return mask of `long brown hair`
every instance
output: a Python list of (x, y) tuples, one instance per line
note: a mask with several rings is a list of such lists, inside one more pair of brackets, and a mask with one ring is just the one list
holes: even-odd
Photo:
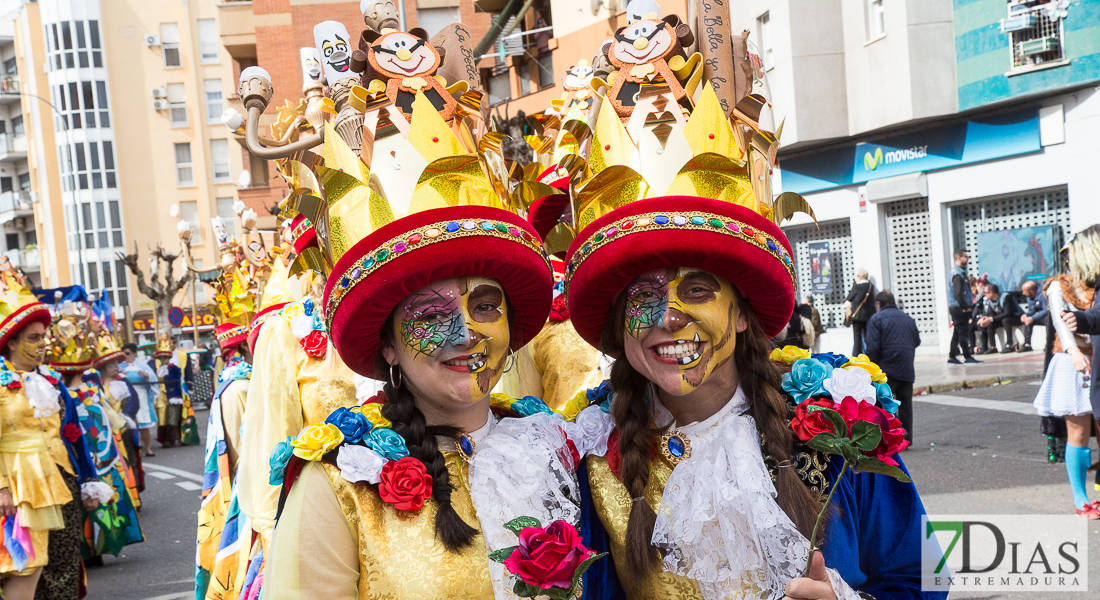
[[(631, 365), (624, 355), (625, 315), (627, 300), (624, 292), (616, 302), (601, 336), (601, 351), (618, 358), (611, 370), (611, 382), (616, 394), (611, 406), (611, 413), (620, 431), (621, 480), (632, 498), (643, 498), (650, 476), (649, 453), (662, 431), (652, 426), (645, 396), (648, 380)], [(754, 419), (764, 442), (762, 450), (782, 466), (792, 464), (793, 434), (788, 425), (787, 405), (780, 391), (782, 371), (768, 356), (770, 349), (769, 341), (750, 305), (738, 295), (738, 307), (749, 323), (744, 331), (737, 334), (734, 360), (740, 375), (740, 384), (749, 405), (748, 412)], [(627, 573), (635, 577), (642, 577), (660, 568), (661, 555), (650, 543), (657, 515), (645, 500), (632, 502), (627, 526), (625, 566)], [(778, 468), (776, 479), (777, 503), (804, 536), (809, 537), (822, 504), (818, 496), (804, 485), (793, 468)]]

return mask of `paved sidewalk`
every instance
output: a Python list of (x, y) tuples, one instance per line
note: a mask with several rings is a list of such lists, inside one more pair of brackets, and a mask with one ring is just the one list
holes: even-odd
[(987, 386), (996, 383), (1008, 383), (1012, 381), (1035, 380), (1042, 378), (1044, 355), (1042, 349), (1025, 353), (996, 354), (976, 356), (983, 364), (948, 365), (946, 356), (926, 355), (922, 356), (918, 355), (915, 360), (916, 378), (914, 385), (915, 391), (925, 390), (929, 393), (972, 387)]

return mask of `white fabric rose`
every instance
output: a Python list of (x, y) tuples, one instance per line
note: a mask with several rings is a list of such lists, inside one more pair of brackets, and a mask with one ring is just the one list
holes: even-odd
[(109, 502), (114, 497), (114, 489), (109, 485), (100, 481), (92, 481), (81, 484), (81, 497), (83, 501), (95, 500), (102, 504)]
[(168, 399), (169, 404), (172, 405), (176, 406), (181, 405), (184, 403), (183, 399), (178, 397), (173, 397)]
[(847, 397), (851, 397), (857, 400), (864, 400), (874, 404), (877, 396), (876, 389), (873, 384), (870, 375), (865, 369), (834, 369), (831, 377), (823, 382), (823, 386), (830, 394), (834, 402), (840, 402)]
[(363, 481), (373, 484), (379, 484), (381, 470), (387, 461), (375, 451), (363, 446), (351, 444), (345, 444), (340, 449), (337, 455), (337, 465), (341, 470), (341, 476), (346, 480), (353, 483)]
[(369, 400), (375, 397), (383, 388), (384, 382), (380, 381), (357, 374), (355, 374), (353, 379), (356, 391), (355, 394), (358, 404), (363, 405)]
[(301, 314), (290, 320), (290, 326), (293, 334), (296, 338), (301, 339), (305, 338), (314, 330), (313, 325), (313, 317)]
[(24, 378), (25, 393), (34, 412), (35, 418), (49, 418), (60, 411), (60, 391), (40, 374), (32, 372), (26, 374)]
[(610, 415), (602, 411), (599, 406), (591, 406), (579, 412), (574, 423), (564, 423), (568, 438), (574, 442), (581, 457), (591, 454), (602, 456), (607, 453), (607, 439), (615, 425)]

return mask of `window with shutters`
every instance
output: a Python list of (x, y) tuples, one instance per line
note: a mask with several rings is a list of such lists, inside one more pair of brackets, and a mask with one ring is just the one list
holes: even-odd
[(220, 124), (221, 120), (221, 115), (224, 109), (224, 103), (221, 79), (208, 79), (204, 81), (204, 89), (206, 105), (206, 122), (209, 124)]
[(184, 84), (168, 84), (167, 87), (169, 106), (169, 115), (172, 128), (180, 128), (189, 126), (189, 122)]
[(160, 24), (161, 40), (161, 46), (165, 68), (179, 68), (182, 64), (180, 50), (180, 42), (179, 29), (176, 23)]
[(177, 183), (179, 187), (189, 187), (195, 185), (191, 150), (190, 143), (174, 143), (177, 174)]
[(219, 63), (218, 41), (219, 37), (215, 21), (214, 19), (202, 19), (197, 21), (197, 27), (199, 40), (200, 60), (201, 64), (215, 64)]
[(215, 139), (210, 141), (211, 156), (212, 162), (212, 170), (215, 183), (231, 183), (232, 181), (228, 152), (228, 141), (225, 139)]

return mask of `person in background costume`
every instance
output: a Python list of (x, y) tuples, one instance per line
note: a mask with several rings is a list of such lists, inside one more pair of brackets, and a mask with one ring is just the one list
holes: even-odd
[(136, 413), (133, 417), (137, 423), (141, 447), (147, 457), (154, 457), (151, 446), (153, 431), (157, 426), (157, 410), (155, 404), (158, 388), (156, 372), (146, 362), (137, 360), (138, 345), (132, 343), (127, 343), (122, 348), (124, 361), (119, 364), (119, 370), (136, 393)]
[[(773, 355), (795, 366), (769, 360), (769, 341), (790, 321), (795, 303), (792, 251), (778, 224), (797, 210), (813, 214), (805, 200), (793, 193), (773, 198), (769, 180), (778, 141), (763, 118), (771, 112), (762, 95), (731, 95), (728, 83), (715, 80), (729, 54), (704, 63), (703, 85), (684, 122), (650, 118), (664, 109), (639, 101), (630, 111), (600, 112), (589, 147), (605, 153), (587, 161), (592, 170), (573, 180), (574, 226), (577, 232), (566, 259), (566, 293), (574, 326), (585, 341), (616, 359), (608, 382), (577, 398), (583, 408), (607, 411), (615, 427), (605, 437), (607, 453), (590, 455), (581, 476), (584, 510), (607, 531), (602, 542), (594, 529), (591, 547), (612, 552), (615, 574), (597, 562), (587, 579), (611, 588), (614, 577), (626, 591), (604, 591), (608, 598), (792, 598), (945, 597), (945, 593), (921, 591), (922, 507), (914, 485), (867, 472), (844, 477), (838, 461), (800, 446), (789, 420), (802, 401), (829, 402), (825, 395), (883, 417), (883, 457), (891, 459), (905, 444), (898, 421), (875, 404), (894, 405), (872, 378), (885, 379), (869, 360), (832, 355), (811, 358), (806, 350), (787, 346)], [(665, 23), (645, 15), (615, 38), (611, 54), (639, 52), (659, 39), (645, 37)], [(840, 477), (821, 552), (816, 552), (809, 539), (822, 505), (823, 491)], [(653, 96), (669, 95), (656, 81)], [(713, 7), (703, 4), (698, 12), (702, 20)], [(721, 93), (731, 110), (724, 113)]]

